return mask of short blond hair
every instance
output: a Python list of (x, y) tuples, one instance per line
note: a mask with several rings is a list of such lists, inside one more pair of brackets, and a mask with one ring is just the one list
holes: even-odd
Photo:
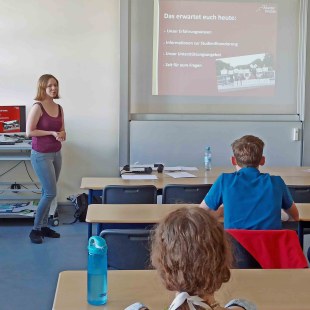
[(264, 142), (259, 138), (255, 136), (251, 135), (246, 135), (234, 141), (231, 146), (232, 146), (233, 153), (237, 163), (241, 167), (258, 167), (263, 156)]
[(59, 93), (59, 83), (58, 81), (53, 75), (49, 74), (43, 74), (39, 79), (37, 85), (37, 94), (35, 98), (33, 99), (36, 100), (41, 101), (45, 99), (46, 95), (46, 90), (48, 83), (49, 79), (53, 78), (54, 79), (56, 80), (58, 88), (58, 91), (56, 96), (55, 99), (59, 99), (60, 98)]

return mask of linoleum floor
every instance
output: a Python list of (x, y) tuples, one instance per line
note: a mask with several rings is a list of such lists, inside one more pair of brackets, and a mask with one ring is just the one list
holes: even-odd
[(48, 310), (52, 309), (53, 301), (59, 272), (66, 270), (84, 270), (87, 266), (87, 224), (78, 222), (71, 225), (65, 225), (62, 223), (73, 221), (74, 208), (70, 206), (59, 207), (59, 213), (60, 225), (52, 228), (61, 234), (61, 238), (57, 239), (45, 238), (43, 244), (34, 244), (30, 242), (29, 233), (32, 228), (33, 223), (33, 219), (0, 219), (0, 310)]

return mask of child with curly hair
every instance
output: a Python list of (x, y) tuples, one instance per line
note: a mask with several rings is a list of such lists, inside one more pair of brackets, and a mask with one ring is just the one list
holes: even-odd
[[(236, 299), (230, 301), (224, 308), (216, 301), (214, 295), (217, 290), (219, 290), (222, 284), (229, 281), (230, 277), (230, 269), (232, 262), (232, 257), (231, 250), (222, 226), (210, 212), (204, 209), (196, 207), (191, 207), (187, 208), (181, 208), (169, 214), (165, 219), (160, 222), (155, 231), (152, 239), (151, 260), (153, 265), (157, 270), (165, 286), (168, 290), (177, 292), (176, 296), (168, 310), (200, 310), (204, 309), (215, 310), (222, 310), (226, 309), (237, 310), (255, 310), (256, 306), (246, 300)], [(125, 309), (127, 310), (149, 309), (140, 303), (137, 303)]]

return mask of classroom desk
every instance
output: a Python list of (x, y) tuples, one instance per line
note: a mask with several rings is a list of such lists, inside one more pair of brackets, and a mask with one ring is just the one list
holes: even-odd
[[(93, 196), (96, 195), (101, 196), (103, 188), (109, 185), (154, 185), (158, 190), (162, 190), (166, 184), (213, 184), (219, 175), (224, 172), (231, 172), (235, 171), (234, 167), (215, 167), (210, 171), (204, 171), (204, 169), (200, 169), (196, 171), (187, 171), (197, 177), (193, 178), (173, 178), (163, 173), (152, 172), (159, 178), (155, 180), (124, 180), (120, 177), (83, 177), (81, 183), (81, 189), (87, 189), (89, 195), (88, 200), (89, 204), (93, 203)], [(310, 172), (309, 167), (266, 167), (264, 166), (259, 169), (263, 172), (267, 172), (273, 175), (280, 175), (284, 180), (287, 185), (310, 185)]]
[[(118, 271), (114, 270), (108, 272), (108, 304), (101, 306), (92, 306), (87, 303), (87, 275), (86, 271), (64, 271), (60, 273), (54, 299), (53, 310), (82, 310), (91, 309), (114, 310), (121, 310), (133, 303), (138, 301), (142, 302), (152, 310), (158, 310), (167, 309), (174, 297), (174, 293), (166, 290), (161, 283), (158, 275), (155, 270), (134, 270)], [(233, 269), (230, 281), (224, 284), (216, 294), (216, 299), (223, 305), (230, 300), (234, 298), (244, 298), (250, 300), (255, 303), (258, 309), (263, 310), (308, 310), (310, 303), (310, 295), (307, 288), (310, 282), (310, 269)]]
[[(91, 227), (92, 223), (102, 223), (109, 224), (107, 223), (128, 224), (152, 224), (157, 223), (163, 218), (170, 213), (175, 210), (190, 205), (188, 204), (91, 204), (88, 208), (86, 218), (86, 220), (90, 225), (88, 232), (88, 239), (92, 234), (92, 229)], [(192, 207), (198, 206), (198, 204), (191, 204)], [(97, 235), (100, 235), (100, 230), (99, 232), (97, 228)]]
[[(127, 204), (91, 204), (88, 208), (86, 218), (86, 222), (89, 222), (88, 239), (92, 234), (92, 223), (121, 223), (142, 224), (157, 223), (168, 214), (177, 209), (182, 207), (189, 206), (193, 207), (200, 206), (196, 204), (133, 204), (135, 205)], [(296, 203), (297, 208), (300, 216), (300, 220), (298, 223), (298, 235), (301, 246), (303, 247), (304, 232), (304, 228), (310, 227), (310, 203)], [(101, 232), (97, 230), (97, 236)]]
[[(90, 190), (100, 190), (102, 195), (103, 188), (109, 185), (154, 185), (158, 189), (163, 189), (165, 185), (172, 184), (213, 184), (217, 177), (212, 176), (189, 178), (173, 178), (168, 176), (156, 174), (159, 179), (151, 180), (124, 180), (119, 177), (103, 177), (99, 178), (89, 177), (83, 177), (80, 188)], [(281, 176), (287, 185), (310, 185), (310, 174), (307, 176)]]

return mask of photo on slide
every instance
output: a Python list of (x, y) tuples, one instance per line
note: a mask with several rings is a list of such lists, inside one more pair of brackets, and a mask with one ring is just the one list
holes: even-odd
[(228, 58), (222, 58), (216, 59), (216, 69), (217, 87), (219, 92), (228, 92), (252, 89), (264, 87), (275, 87), (275, 68), (272, 54), (267, 53), (246, 55)]
[(20, 129), (20, 125), (19, 120), (11, 120), (13, 121), (3, 122), (3, 128), (5, 132), (8, 132), (18, 130)]

